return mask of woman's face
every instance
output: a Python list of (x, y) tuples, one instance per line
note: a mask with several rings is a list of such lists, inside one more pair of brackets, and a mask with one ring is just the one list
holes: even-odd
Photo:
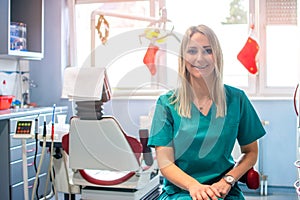
[(202, 34), (198, 32), (197, 32), (192, 35), (192, 36), (187, 46), (185, 54), (186, 67), (192, 77), (197, 78), (203, 78), (207, 77), (213, 72), (214, 68), (213, 54), (212, 49), (208, 40), (207, 37)]

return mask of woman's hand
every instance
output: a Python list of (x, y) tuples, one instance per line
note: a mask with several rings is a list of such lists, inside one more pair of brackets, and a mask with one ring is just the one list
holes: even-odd
[(188, 189), (189, 193), (192, 198), (192, 200), (218, 200), (218, 198), (222, 198), (221, 194), (219, 193), (217, 189), (212, 186), (208, 185), (201, 184), (197, 182), (194, 182), (188, 185)]
[(218, 191), (219, 195), (220, 193), (220, 198), (225, 198), (229, 192), (231, 188), (231, 185), (228, 183), (222, 178), (223, 179), (219, 179), (221, 180), (213, 184), (212, 185), (211, 187)]

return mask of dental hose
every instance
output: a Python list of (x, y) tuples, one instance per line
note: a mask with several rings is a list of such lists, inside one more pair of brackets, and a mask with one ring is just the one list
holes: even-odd
[[(38, 120), (39, 114), (35, 119), (35, 145), (36, 143), (35, 147), (34, 162), (34, 167), (36, 174), (37, 172), (37, 168), (36, 161), (38, 149), (38, 129), (39, 123), (38, 125)], [(38, 176), (37, 178), (37, 182), (36, 191), (35, 189), (36, 198), (39, 199), (38, 190), (40, 181)]]
[(44, 196), (46, 196), (46, 191), (48, 187), (49, 175), (50, 174), (54, 192), (55, 196), (55, 199), (58, 200), (58, 196), (55, 185), (55, 182), (53, 168), (53, 157), (54, 141), (54, 131), (55, 115), (55, 109), (56, 105), (54, 103), (53, 108), (52, 118), (51, 131), (51, 139), (50, 156), (50, 163), (49, 165), (47, 178), (46, 185), (44, 193)]
[(35, 179), (32, 192), (31, 200), (34, 200), (34, 196), (35, 192), (33, 191), (36, 191), (37, 185), (39, 178), (39, 176), (41, 168), (45, 153), (46, 145), (46, 134), (47, 132), (46, 127), (46, 123), (44, 120), (43, 131), (43, 143), (41, 155), (38, 168), (37, 170)]
[(71, 188), (69, 177), (69, 175), (67, 163), (67, 156), (65, 151), (62, 152), (62, 153), (64, 164), (65, 171), (67, 179), (68, 186), (69, 196), (69, 200), (71, 200), (72, 191)]

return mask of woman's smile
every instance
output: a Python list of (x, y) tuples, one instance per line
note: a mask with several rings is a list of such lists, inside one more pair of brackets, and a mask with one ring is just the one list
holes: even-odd
[(191, 66), (200, 70), (207, 68), (209, 65), (207, 63), (206, 65), (198, 66), (193, 65)]

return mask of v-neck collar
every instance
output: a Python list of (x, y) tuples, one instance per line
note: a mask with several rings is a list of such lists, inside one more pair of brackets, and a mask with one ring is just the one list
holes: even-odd
[(193, 102), (192, 104), (195, 110), (199, 113), (200, 113), (200, 115), (206, 118), (210, 117), (212, 112), (212, 109), (215, 109), (215, 105), (213, 101), (212, 104), (207, 114), (206, 115), (201, 112)]

